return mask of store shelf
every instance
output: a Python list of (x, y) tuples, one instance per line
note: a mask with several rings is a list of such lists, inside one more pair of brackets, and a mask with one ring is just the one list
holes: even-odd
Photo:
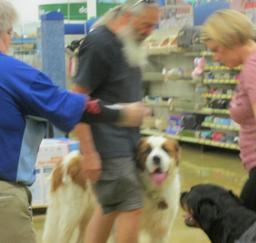
[(36, 209), (47, 208), (47, 205), (46, 204), (42, 204), (40, 205), (32, 205), (32, 209)]
[(195, 57), (200, 56), (204, 57), (209, 56), (213, 56), (213, 53), (208, 51), (203, 51), (199, 52), (185, 52), (184, 55), (186, 56), (190, 56)]
[(182, 82), (193, 85), (194, 84), (198, 84), (199, 82), (198, 80), (194, 80), (190, 78), (186, 77), (168, 78), (168, 77), (163, 81), (168, 82)]
[(163, 82), (164, 80), (164, 75), (162, 73), (158, 72), (143, 72), (143, 80), (149, 82)]
[(167, 107), (167, 108), (171, 106), (172, 105), (167, 102), (161, 102), (163, 101), (159, 102), (155, 102), (145, 101), (145, 103), (147, 106), (156, 107)]
[(206, 108), (202, 108), (204, 109), (200, 110), (206, 114), (224, 114), (229, 115), (229, 113), (230, 115), (229, 110), (225, 109), (220, 109)]
[(235, 150), (239, 150), (239, 146), (236, 144), (231, 144), (220, 142), (213, 141), (208, 139), (202, 139), (198, 138), (188, 137), (177, 135), (171, 135), (164, 132), (160, 132), (156, 130), (146, 129), (144, 129), (140, 131), (142, 135), (159, 135), (167, 137), (181, 141), (190, 143), (194, 143), (204, 145), (211, 146), (228, 149)]
[[(200, 110), (186, 109), (181, 108), (177, 108), (173, 107), (175, 108), (171, 109), (173, 112), (182, 113), (188, 113), (203, 114), (207, 115), (216, 114), (222, 114), (229, 115), (229, 110), (223, 109), (218, 109), (204, 108)], [(169, 105), (160, 103), (154, 104), (149, 102), (149, 105), (154, 106), (164, 106), (169, 107), (167, 106)], [(146, 104), (148, 104), (147, 102)]]
[(240, 71), (241, 69), (241, 67), (236, 67), (231, 69), (231, 68), (224, 66), (205, 66), (204, 69), (204, 71), (233, 71), (231, 70), (236, 71)]
[(214, 94), (206, 93), (202, 95), (204, 96), (203, 97), (207, 98), (222, 99), (232, 99), (232, 95), (224, 94)]
[(208, 111), (200, 110), (195, 110), (191, 109), (191, 110), (179, 108), (175, 108), (171, 111), (182, 113), (192, 113), (201, 114), (206, 114), (204, 115), (212, 114)]
[(203, 82), (205, 84), (237, 84), (238, 82), (237, 80), (233, 79), (204, 79)]
[(213, 128), (218, 129), (225, 130), (234, 131), (238, 131), (241, 129), (237, 126), (235, 126), (221, 125), (213, 123), (203, 122), (201, 125), (205, 127)]
[(143, 72), (143, 81), (146, 82), (181, 82), (186, 82), (191, 84), (195, 84), (200, 82), (198, 80), (194, 80), (190, 77), (192, 76), (172, 76), (168, 77), (168, 75), (165, 75), (159, 72)]
[(203, 56), (213, 56), (213, 53), (209, 51), (202, 51), (201, 54)]
[(151, 56), (154, 55), (169, 55), (171, 53), (182, 53), (185, 51), (181, 48), (179, 48), (175, 46), (168, 46), (164, 47), (155, 47), (147, 48), (146, 50), (147, 54)]
[(209, 56), (213, 56), (213, 53), (208, 51), (188, 51), (185, 49), (174, 46), (169, 46), (165, 47), (155, 47), (147, 48), (146, 50), (148, 55), (167, 55), (171, 53), (180, 53), (184, 55), (184, 56), (191, 57), (201, 56), (205, 57)]

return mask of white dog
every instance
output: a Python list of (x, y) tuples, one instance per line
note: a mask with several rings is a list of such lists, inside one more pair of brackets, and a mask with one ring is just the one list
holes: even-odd
[[(138, 148), (137, 158), (141, 182), (144, 188), (144, 195), (145, 199), (142, 220), (141, 239), (148, 239), (143, 242), (152, 243), (163, 243), (168, 242), (172, 228), (174, 220), (177, 214), (179, 206), (180, 189), (179, 168), (179, 146), (172, 140), (161, 137), (153, 136), (141, 139)], [(84, 231), (95, 206), (95, 199), (92, 192), (90, 183), (82, 176), (80, 157), (79, 152), (71, 152), (54, 170), (52, 174), (50, 196), (49, 194), (50, 201), (48, 207), (47, 214), (43, 236), (43, 243), (73, 243), (82, 242)]]
[(176, 217), (179, 207), (180, 188), (179, 165), (179, 146), (175, 141), (161, 137), (152, 136), (152, 137), (143, 138), (140, 142), (138, 148), (137, 158), (140, 171), (140, 178), (144, 188), (144, 206), (142, 220), (142, 230), (146, 233), (147, 239), (145, 242), (150, 243), (161, 243), (170, 242), (170, 236), (174, 221)]

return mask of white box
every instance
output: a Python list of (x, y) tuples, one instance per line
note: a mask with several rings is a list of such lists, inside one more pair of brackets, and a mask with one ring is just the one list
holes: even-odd
[(36, 182), (32, 185), (30, 189), (32, 193), (32, 206), (37, 207), (35, 206), (47, 205), (48, 201), (48, 195), (50, 187), (50, 176), (52, 171), (56, 164), (61, 162), (64, 156), (70, 152), (75, 150), (79, 150), (79, 141), (64, 138), (62, 139), (43, 139), (38, 152), (36, 164)]

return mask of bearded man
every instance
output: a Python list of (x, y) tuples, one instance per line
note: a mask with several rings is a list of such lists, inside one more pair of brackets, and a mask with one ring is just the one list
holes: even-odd
[[(159, 7), (151, 0), (128, 0), (127, 2), (111, 10), (96, 23), (93, 30), (89, 33), (80, 49), (78, 71), (74, 81), (75, 82), (74, 91), (89, 94), (94, 98), (98, 98), (106, 101), (110, 104), (119, 103), (127, 103), (140, 101), (142, 97), (142, 80), (141, 67), (146, 63), (146, 56), (142, 47), (143, 41), (151, 34), (158, 22), (160, 15)], [(84, 168), (89, 179), (93, 182), (98, 204), (86, 230), (85, 237), (85, 243), (105, 243), (108, 238), (114, 224), (115, 224), (116, 242), (121, 243), (138, 243), (138, 238), (141, 210), (143, 206), (143, 198), (142, 189), (137, 177), (135, 159), (135, 150), (140, 137), (139, 128), (117, 127), (119, 126), (104, 123), (89, 126), (82, 124), (77, 127), (77, 131), (81, 144), (81, 151), (84, 156)]]

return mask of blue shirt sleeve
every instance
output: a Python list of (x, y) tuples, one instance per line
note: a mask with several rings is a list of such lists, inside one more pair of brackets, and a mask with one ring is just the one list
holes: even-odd
[(41, 116), (47, 119), (53, 123), (57, 127), (65, 132), (69, 132), (81, 119), (87, 101), (87, 97), (83, 95), (70, 92), (60, 88), (52, 83), (50, 79), (47, 76), (40, 72), (39, 71), (34, 81), (31, 82), (29, 88), (27, 96), (25, 97), (27, 109), (30, 113)]

